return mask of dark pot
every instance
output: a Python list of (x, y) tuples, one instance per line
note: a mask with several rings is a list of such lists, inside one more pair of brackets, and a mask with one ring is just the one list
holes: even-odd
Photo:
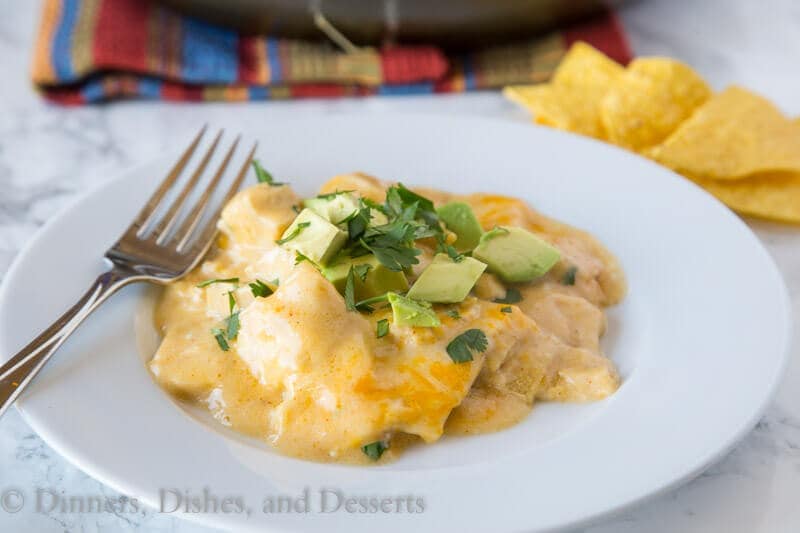
[(537, 34), (561, 24), (597, 13), (610, 4), (620, 4), (620, 0), (342, 0), (160, 0), (181, 12), (248, 33), (256, 33), (308, 39), (320, 38), (321, 34), (313, 23), (312, 12), (316, 6), (334, 26), (355, 43), (360, 45), (377, 44), (388, 41), (432, 43), (451, 48), (464, 48), (507, 41)]

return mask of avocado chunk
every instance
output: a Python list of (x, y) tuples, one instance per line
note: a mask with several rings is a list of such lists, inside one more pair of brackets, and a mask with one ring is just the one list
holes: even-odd
[(392, 308), (393, 314), (393, 321), (395, 325), (402, 326), (429, 327), (436, 327), (440, 326), (440, 322), (437, 316), (429, 304), (413, 300), (399, 295), (391, 291), (388, 295), (388, 300)]
[(408, 292), (407, 297), (418, 300), (441, 303), (457, 303), (464, 300), (481, 275), (487, 267), (487, 265), (471, 257), (465, 257), (457, 263), (446, 254), (439, 253), (435, 256), (431, 264), (426, 267)]
[(483, 231), (474, 213), (468, 204), (461, 202), (450, 202), (438, 208), (437, 213), (440, 218), (449, 230), (456, 234), (457, 238), (453, 245), (459, 252), (469, 251), (475, 248), (478, 244)]
[(344, 294), (347, 276), (351, 266), (366, 265), (370, 267), (366, 274), (366, 278), (362, 280), (360, 276), (355, 276), (354, 292), (355, 300), (359, 301), (381, 295), (391, 291), (406, 291), (408, 287), (408, 282), (403, 272), (392, 271), (383, 266), (373, 254), (352, 258), (343, 258), (335, 260), (328, 266), (322, 269), (322, 274), (335, 286), (339, 293)]
[(516, 227), (498, 227), (486, 233), (482, 236), (478, 245), (473, 251), (473, 257), (486, 263), (489, 271), (497, 275), (505, 282), (525, 282), (534, 280), (546, 274), (560, 259), (560, 254), (557, 249), (532, 233), (522, 228)]
[(325, 265), (339, 250), (345, 243), (347, 239), (347, 234), (336, 226), (307, 207), (302, 210), (283, 234), (280, 242), (285, 248), (294, 250), (304, 255), (318, 265)]
[(351, 193), (347, 192), (340, 193), (312, 198), (304, 200), (304, 206), (312, 210), (333, 224), (338, 224), (344, 220), (359, 209), (359, 203), (357, 197)]

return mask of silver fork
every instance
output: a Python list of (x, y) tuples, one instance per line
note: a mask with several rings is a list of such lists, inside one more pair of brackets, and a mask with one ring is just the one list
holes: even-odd
[(232, 144), (220, 165), (188, 214), (182, 218), (183, 207), (191, 192), (195, 189), (220, 141), (222, 130), (217, 134), (195, 170), (162, 216), (156, 217), (156, 212), (168, 192), (174, 187), (207, 130), (203, 127), (131, 224), (116, 243), (104, 254), (111, 268), (99, 277), (79, 301), (42, 333), (0, 367), (0, 417), (17, 398), (63, 343), (91, 312), (122, 287), (133, 282), (149, 282), (164, 285), (179, 279), (188, 273), (199, 263), (210, 247), (216, 234), (216, 223), (223, 206), (237, 191), (247, 172), (256, 148), (254, 144), (220, 204), (205, 224), (200, 225), (212, 198), (239, 143), (239, 136)]

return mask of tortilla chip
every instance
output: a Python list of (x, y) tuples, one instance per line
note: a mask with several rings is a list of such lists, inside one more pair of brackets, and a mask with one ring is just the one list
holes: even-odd
[(625, 72), (623, 67), (586, 43), (578, 42), (573, 44), (560, 63), (549, 84), (530, 86), (513, 86), (504, 88), (504, 95), (511, 100), (527, 108), (535, 115), (534, 120), (538, 123), (604, 140), (606, 139), (601, 124), (599, 110), (602, 97), (618, 77)]
[(722, 181), (703, 178), (690, 178), (731, 208), (740, 213), (777, 221), (796, 223), (800, 223), (800, 173), (784, 172), (776, 172), (756, 175), (742, 179)]
[(585, 92), (568, 88), (562, 88), (547, 84), (530, 86), (509, 86), (502, 91), (506, 97), (531, 111), (537, 123), (597, 138), (604, 139), (597, 106), (595, 101), (585, 98)]
[(600, 110), (601, 122), (608, 140), (613, 143), (632, 150), (641, 151), (664, 140), (699, 106), (711, 97), (711, 90), (704, 80), (688, 66), (677, 61), (665, 58), (654, 57), (633, 60), (624, 75), (619, 77), (604, 97)]
[(586, 97), (593, 97), (592, 91), (603, 93), (611, 86), (613, 82), (626, 71), (623, 67), (591, 46), (583, 42), (577, 42), (570, 47), (551, 78), (551, 83), (560, 87), (570, 87), (587, 91)]
[(800, 172), (800, 126), (784, 117), (769, 101), (742, 88), (730, 87), (704, 104), (668, 138), (649, 152), (657, 161), (684, 174), (722, 180), (737, 179), (756, 174), (777, 171)]

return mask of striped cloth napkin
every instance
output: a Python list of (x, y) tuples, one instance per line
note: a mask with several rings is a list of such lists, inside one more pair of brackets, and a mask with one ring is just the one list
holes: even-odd
[(63, 104), (83, 104), (130, 97), (180, 101), (245, 101), (249, 100), (459, 92), (546, 81), (568, 47), (577, 40), (586, 41), (623, 64), (632, 56), (624, 34), (613, 11), (533, 40), (450, 56), (435, 46), (395, 46), (344, 53), (322, 38), (318, 43), (265, 36), (247, 36), (178, 14), (158, 4), (145, 0), (45, 0), (32, 68), (32, 81), (47, 99)]

